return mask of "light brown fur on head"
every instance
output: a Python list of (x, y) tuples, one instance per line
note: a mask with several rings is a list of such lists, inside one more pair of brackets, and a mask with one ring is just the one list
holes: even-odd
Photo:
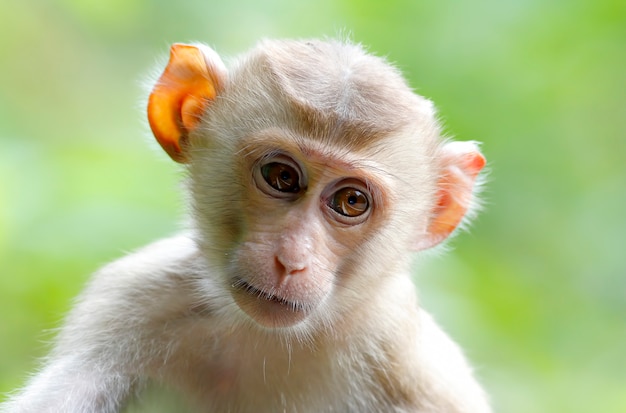
[(361, 46), (337, 41), (286, 41), (272, 42), (268, 41), (261, 44), (259, 55), (253, 56), (265, 67), (283, 95), (286, 104), (294, 109), (296, 124), (301, 126), (310, 136), (351, 149), (360, 149), (375, 141), (398, 131), (417, 119), (417, 98), (408, 88), (404, 80), (397, 71), (381, 59), (366, 53)]
[[(262, 112), (296, 131), (329, 144), (352, 149), (361, 149), (382, 138), (396, 133), (410, 125), (420, 123), (426, 118), (433, 115), (430, 103), (413, 93), (397, 70), (382, 59), (368, 54), (358, 45), (336, 41), (268, 41), (260, 42), (256, 48), (236, 61), (231, 72), (229, 84), (226, 91), (229, 109), (242, 114), (242, 124), (262, 126), (268, 120), (256, 115)], [(243, 95), (251, 102), (241, 102)]]

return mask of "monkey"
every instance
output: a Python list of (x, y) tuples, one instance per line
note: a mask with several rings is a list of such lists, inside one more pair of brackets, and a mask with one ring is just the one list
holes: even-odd
[(476, 141), (456, 142), (443, 136), (433, 102), (413, 92), (402, 74), (391, 63), (349, 40), (321, 40), (266, 40), (225, 64), (213, 49), (203, 44), (173, 44), (166, 66), (151, 90), (147, 104), (148, 123), (158, 144), (185, 169), (190, 221), (180, 233), (158, 241), (105, 266), (95, 273), (67, 316), (49, 355), (23, 388), (10, 395), (0, 407), (0, 412), (120, 412), (149, 385), (159, 385), (180, 395), (186, 409), (199, 412), (359, 412), (490, 413), (489, 401), (461, 349), (419, 304), (410, 272), (414, 254), (442, 244), (474, 213), (485, 159)]

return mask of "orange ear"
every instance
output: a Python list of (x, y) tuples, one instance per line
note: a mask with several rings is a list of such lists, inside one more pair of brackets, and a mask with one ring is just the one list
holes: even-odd
[(157, 140), (174, 161), (184, 163), (189, 160), (183, 150), (185, 141), (189, 132), (198, 126), (204, 111), (210, 102), (214, 100), (223, 87), (226, 79), (226, 70), (219, 56), (207, 46), (197, 45), (174, 44), (171, 48), (169, 61), (163, 73), (154, 87), (149, 97), (147, 110), (149, 123), (153, 133)]
[(468, 211), (473, 201), (473, 192), (478, 175), (485, 165), (486, 161), (474, 142), (449, 142), (442, 148), (443, 154), (442, 159), (444, 166), (443, 172), (438, 183), (438, 199), (434, 214), (429, 224), (426, 236), (420, 238), (414, 248), (420, 250), (432, 247), (444, 241), (459, 225)]

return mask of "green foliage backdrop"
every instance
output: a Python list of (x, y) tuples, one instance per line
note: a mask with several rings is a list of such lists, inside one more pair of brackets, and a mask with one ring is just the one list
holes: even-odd
[(454, 239), (452, 252), (428, 259), (415, 269), (423, 303), (469, 353), (499, 412), (626, 412), (626, 257), (626, 3), (620, 0), (392, 1), (319, 0), (315, 1), (267, 0), (261, 1), (27, 0), (0, 2), (0, 393), (21, 385), (47, 347), (55, 329), (88, 276), (98, 266), (156, 238), (175, 232), (184, 214), (177, 183), (181, 173), (151, 141), (144, 118), (142, 78), (155, 67), (156, 56), (164, 56), (170, 42), (204, 40), (226, 56), (244, 50), (261, 37), (298, 37), (348, 35), (399, 65), (417, 91), (435, 101), (450, 136), (481, 141), (492, 171), (486, 191), (486, 209), (470, 231)]

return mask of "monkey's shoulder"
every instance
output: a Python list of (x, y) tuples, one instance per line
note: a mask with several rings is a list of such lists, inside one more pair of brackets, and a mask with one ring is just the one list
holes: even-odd
[(193, 291), (197, 286), (193, 283), (203, 274), (205, 279), (209, 271), (194, 239), (187, 233), (159, 240), (122, 257), (104, 266), (93, 274), (86, 287), (77, 299), (77, 308), (72, 312), (93, 316), (99, 314), (103, 316), (108, 313), (113, 314), (151, 314), (155, 316), (169, 316), (175, 312), (182, 311), (192, 305)]
[[(165, 348), (164, 342), (170, 340), (172, 335), (195, 320), (201, 320), (203, 325), (212, 325), (212, 316), (210, 312), (197, 310), (199, 278), (209, 279), (207, 266), (199, 251), (196, 243), (189, 234), (182, 234), (170, 238), (159, 240), (106, 265), (94, 273), (84, 289), (75, 300), (75, 305), (67, 316), (57, 339), (56, 351), (60, 354), (81, 346), (88, 352), (122, 360), (131, 368), (133, 351), (140, 351), (147, 347), (160, 345)], [(214, 302), (208, 302), (214, 297), (208, 297), (203, 308), (213, 307)], [(216, 290), (213, 285), (205, 285), (208, 291)]]
[(138, 283), (149, 281), (155, 282), (174, 281), (178, 278), (185, 278), (191, 274), (198, 272), (204, 263), (196, 243), (190, 234), (183, 233), (172, 237), (161, 239), (154, 242), (107, 264), (95, 273), (92, 282), (97, 283), (101, 280), (109, 284), (115, 280), (124, 284), (137, 282)]

